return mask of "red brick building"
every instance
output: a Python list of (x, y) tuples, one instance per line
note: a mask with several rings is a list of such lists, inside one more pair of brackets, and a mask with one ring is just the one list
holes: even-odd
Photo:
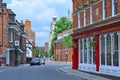
[(64, 31), (58, 35), (58, 38), (55, 42), (54, 53), (54, 57), (55, 61), (66, 62), (72, 62), (72, 52), (73, 52), (71, 48), (66, 48), (64, 44), (63, 45), (63, 41), (64, 37), (69, 35), (69, 32), (72, 30), (66, 30)]
[(6, 9), (8, 10), (9, 18), (9, 23), (8, 21), (9, 27), (7, 28), (9, 28), (8, 32), (7, 36), (8, 34), (8, 45), (6, 49), (7, 50), (6, 55), (6, 64), (12, 66), (16, 65), (14, 66), (16, 66), (20, 64), (21, 63), (25, 63), (26, 61), (25, 60), (26, 56), (25, 58), (26, 44), (25, 46), (26, 42), (26, 33), (23, 31), (25, 31), (24, 28), (24, 24), (21, 23), (23, 22), (19, 23), (15, 18), (16, 17), (15, 13), (10, 9)]
[(26, 39), (26, 35), (24, 31), (25, 31), (24, 29), (24, 25), (19, 23), (15, 18), (16, 14), (10, 9), (8, 9), (6, 8), (7, 4), (6, 3), (2, 3), (2, 0), (0, 0), (0, 60), (2, 60), (2, 64), (14, 66), (15, 65), (17, 65), (21, 63), (25, 63), (25, 56), (24, 54), (26, 50), (26, 45), (25, 47), (26, 41), (25, 41)]
[(72, 0), (73, 4), (73, 20), (74, 30), (72, 35), (73, 37), (73, 44), (77, 45), (73, 48), (73, 61), (72, 68), (86, 71), (95, 72), (99, 72), (105, 74), (113, 75), (116, 76), (120, 76), (119, 73), (120, 75), (120, 8), (119, 10), (120, 4), (120, 0)]
[(32, 45), (32, 50), (31, 48), (32, 52), (32, 57), (35, 57), (35, 51), (34, 53), (35, 43), (35, 31), (34, 33), (31, 27), (31, 21), (28, 20), (28, 18), (25, 22), (25, 26), (27, 37), (27, 38), (30, 42)]
[(6, 63), (6, 49), (8, 45), (8, 39), (6, 38), (8, 34), (8, 14), (6, 6), (6, 3), (2, 3), (2, 0), (0, 0), (0, 61), (1, 59), (3, 63)]

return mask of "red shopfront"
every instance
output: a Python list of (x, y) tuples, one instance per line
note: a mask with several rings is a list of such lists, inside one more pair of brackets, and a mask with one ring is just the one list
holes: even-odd
[(104, 22), (106, 21), (100, 22), (96, 25), (95, 24), (91, 25), (88, 26), (81, 29), (76, 29), (72, 35), (73, 37), (73, 44), (75, 44), (75, 47), (73, 49), (73, 63), (72, 67), (73, 69), (77, 69), (86, 71), (95, 72), (100, 72), (100, 73), (112, 75), (119, 76), (120, 72), (120, 22), (119, 18), (115, 23), (114, 20), (115, 19), (111, 19), (114, 21), (109, 20), (111, 21)]

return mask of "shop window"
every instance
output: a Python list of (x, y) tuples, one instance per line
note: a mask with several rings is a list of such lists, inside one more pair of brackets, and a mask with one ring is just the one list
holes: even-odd
[(92, 64), (92, 63), (93, 55), (92, 57), (93, 53), (93, 49), (92, 51), (93, 47), (93, 46), (89, 44), (93, 41), (89, 38), (88, 41), (88, 47), (89, 45), (88, 49), (89, 47), (88, 52), (88, 64)]
[(82, 40), (80, 40), (80, 45), (79, 43), (80, 47), (80, 62), (83, 63), (83, 51), (82, 44)]
[(101, 65), (105, 65), (105, 39), (103, 35), (101, 38)]
[(111, 65), (111, 36), (109, 34), (107, 37), (107, 65)]
[[(93, 46), (93, 64), (96, 64), (96, 48), (97, 47)], [(95, 43), (95, 38), (93, 40)]]
[(118, 54), (118, 36), (116, 32), (114, 35), (114, 47), (113, 60), (113, 64), (114, 66), (118, 66), (119, 65)]
[(84, 63), (87, 63), (87, 50), (86, 39), (84, 39), (84, 44), (83, 42), (84, 46)]

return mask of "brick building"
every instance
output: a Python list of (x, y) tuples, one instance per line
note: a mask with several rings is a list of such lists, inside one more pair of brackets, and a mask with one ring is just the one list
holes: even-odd
[(2, 0), (0, 0), (0, 62), (2, 60), (3, 63), (6, 63), (6, 49), (8, 45), (8, 41), (7, 36), (8, 38), (7, 34), (8, 36), (8, 14), (6, 6), (7, 6), (6, 3), (2, 3)]
[(49, 44), (48, 42), (45, 42), (45, 46), (40, 47), (40, 50), (43, 52), (41, 53), (45, 53), (48, 52), (48, 48)]
[(26, 40), (26, 35), (24, 31), (24, 25), (20, 24), (16, 19), (15, 17), (16, 15), (11, 9), (7, 9), (6, 7), (7, 5), (6, 3), (2, 3), (2, 0), (0, 0), (0, 57), (2, 61), (2, 64), (14, 66), (14, 65), (18, 65), (20, 63), (24, 63), (25, 61), (25, 57), (24, 55), (26, 54), (24, 54), (26, 50), (26, 46), (25, 45), (26, 43), (25, 38)]
[(74, 31), (72, 35), (73, 37), (73, 44), (77, 45), (73, 48), (73, 61), (72, 68), (74, 69), (85, 70), (83, 71), (97, 72), (110, 75), (118, 76), (120, 77), (120, 37), (120, 8), (119, 10), (120, 4), (120, 0), (72, 0), (73, 2), (73, 19)]
[(35, 45), (35, 32), (33, 32), (33, 30), (31, 28), (31, 21), (29, 21), (28, 18), (25, 22), (25, 28), (27, 36), (28, 42), (30, 42), (29, 46), (30, 44), (31, 46), (31, 51), (27, 54), (31, 53), (29, 54), (32, 54), (31, 58), (34, 57), (35, 57), (34, 49)]
[(54, 57), (55, 61), (66, 62), (72, 62), (72, 49), (70, 48), (66, 48), (63, 43), (63, 41), (64, 37), (69, 35), (69, 32), (72, 30), (66, 30), (64, 31), (58, 35), (58, 38), (55, 42), (54, 55)]
[(6, 49), (7, 50), (6, 55), (6, 64), (12, 66), (17, 65), (21, 63), (25, 63), (26, 61), (25, 60), (26, 56), (25, 58), (26, 44), (25, 46), (26, 42), (26, 35), (24, 31), (25, 31), (24, 28), (24, 24), (18, 22), (15, 18), (16, 15), (15, 14), (11, 9), (6, 9), (8, 10), (9, 18), (9, 23), (8, 21), (9, 26), (8, 29), (9, 27), (8, 34), (8, 45)]

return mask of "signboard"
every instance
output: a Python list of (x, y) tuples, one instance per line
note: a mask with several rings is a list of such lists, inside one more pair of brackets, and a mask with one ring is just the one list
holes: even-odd
[(15, 46), (19, 46), (19, 41), (17, 39), (15, 42)]

